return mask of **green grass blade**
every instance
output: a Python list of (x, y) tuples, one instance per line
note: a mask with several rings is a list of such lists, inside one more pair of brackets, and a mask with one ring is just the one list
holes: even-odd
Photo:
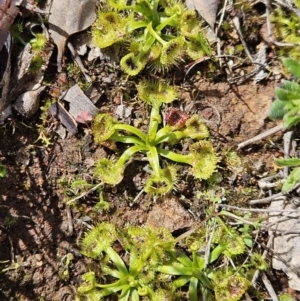
[(189, 287), (189, 300), (192, 301), (198, 301), (197, 286), (198, 288), (198, 279), (194, 277), (191, 277)]
[(182, 275), (191, 276), (192, 274), (192, 269), (191, 267), (179, 266), (178, 265), (174, 266), (165, 266), (167, 265), (158, 267), (158, 271), (159, 271), (166, 274), (175, 275)]
[(284, 158), (280, 159), (275, 159), (275, 163), (280, 166), (282, 166), (295, 167), (300, 165), (300, 158)]
[(125, 277), (129, 275), (127, 268), (124, 263), (123, 261), (117, 253), (111, 248), (111, 247), (107, 249), (106, 252), (111, 260), (112, 260), (124, 278)]

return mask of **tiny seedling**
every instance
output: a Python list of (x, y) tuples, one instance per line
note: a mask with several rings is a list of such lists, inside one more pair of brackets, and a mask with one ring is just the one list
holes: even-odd
[[(207, 128), (198, 115), (189, 116), (178, 109), (174, 109), (169, 112), (166, 118), (166, 125), (159, 129), (159, 125), (163, 122), (160, 113), (160, 108), (163, 103), (170, 103), (176, 96), (176, 91), (172, 88), (162, 83), (153, 83), (145, 81), (138, 86), (138, 93), (141, 99), (151, 105), (150, 121), (147, 134), (131, 125), (120, 123), (108, 114), (102, 113), (95, 117), (92, 127), (95, 142), (103, 145), (110, 146), (111, 149), (116, 149), (115, 143), (118, 142), (134, 145), (125, 150), (116, 163), (106, 158), (102, 158), (96, 162), (95, 173), (101, 181), (108, 184), (115, 185), (122, 181), (125, 168), (127, 162), (138, 152), (146, 153), (152, 172), (146, 183), (145, 191), (154, 195), (165, 194), (175, 188), (177, 177), (177, 166), (169, 164), (165, 167), (161, 169), (160, 162), (160, 156), (176, 163), (184, 163), (192, 166), (192, 173), (195, 178), (200, 179), (208, 179), (215, 171), (218, 159), (214, 152), (212, 144), (208, 141), (202, 140), (209, 136)], [(189, 138), (198, 141), (190, 145), (188, 154), (178, 154), (162, 146), (165, 144), (172, 145), (185, 138)]]
[(74, 255), (72, 253), (68, 253), (62, 258), (61, 263), (62, 265), (60, 275), (61, 279), (65, 280), (69, 279), (70, 275), (70, 265), (73, 259), (74, 259)]

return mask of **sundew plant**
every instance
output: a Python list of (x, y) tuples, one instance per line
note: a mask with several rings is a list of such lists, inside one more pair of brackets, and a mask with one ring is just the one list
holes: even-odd
[[(77, 290), (76, 301), (83, 301), (116, 300), (106, 298), (115, 296), (122, 301), (171, 301), (182, 300), (199, 301), (203, 300), (210, 301), (237, 301), (242, 300), (243, 296), (250, 286), (250, 280), (256, 270), (266, 270), (268, 266), (260, 254), (253, 252), (249, 255), (243, 230), (230, 227), (225, 224), (225, 219), (218, 217), (214, 233), (209, 223), (201, 227), (182, 241), (179, 249), (176, 243), (178, 242), (166, 228), (156, 228), (135, 226), (131, 225), (123, 228), (117, 228), (112, 224), (107, 222), (95, 224), (85, 235), (81, 243), (81, 251), (83, 255), (94, 260), (94, 264), (82, 277), (82, 282)], [(205, 257), (199, 250), (207, 245), (207, 231), (213, 234), (210, 246), (210, 255)]]
[[(147, 133), (131, 125), (119, 122), (110, 115), (106, 113), (101, 113), (95, 117), (92, 127), (95, 142), (104, 145), (109, 146), (114, 149), (116, 148), (116, 142), (133, 145), (126, 149), (116, 162), (106, 158), (102, 158), (97, 161), (95, 167), (95, 174), (102, 182), (113, 185), (118, 184), (123, 179), (125, 167), (137, 152), (146, 154), (151, 170), (151, 174), (147, 179), (145, 187), (145, 191), (150, 194), (159, 195), (168, 193), (176, 188), (178, 166), (176, 164), (181, 163), (190, 165), (192, 175), (198, 179), (207, 179), (212, 175), (216, 168), (218, 159), (210, 141), (203, 140), (209, 136), (208, 128), (201, 120), (199, 115), (194, 115), (190, 116), (178, 109), (174, 108), (169, 111), (166, 117), (166, 122), (165, 126), (161, 126), (163, 121), (161, 115), (160, 108), (163, 103), (170, 103), (176, 98), (176, 90), (166, 84), (159, 82), (142, 81), (138, 86), (138, 94), (141, 100), (151, 105), (150, 119)], [(181, 154), (164, 147), (164, 145), (173, 145), (187, 138), (194, 142), (190, 144), (188, 154)], [(161, 168), (161, 158), (164, 158), (172, 162)]]
[(148, 65), (155, 70), (159, 71), (164, 71), (177, 64), (186, 56), (194, 60), (206, 55), (210, 55), (210, 47), (202, 32), (201, 25), (201, 21), (198, 17), (196, 11), (186, 8), (184, 4), (179, 0), (138, 0), (132, 3), (126, 0), (107, 0), (103, 8), (99, 11), (97, 20), (93, 26), (92, 31), (93, 40), (95, 45), (101, 48), (105, 48), (117, 43), (126, 43), (126, 53), (122, 58), (120, 63), (123, 71), (132, 76), (137, 75)]

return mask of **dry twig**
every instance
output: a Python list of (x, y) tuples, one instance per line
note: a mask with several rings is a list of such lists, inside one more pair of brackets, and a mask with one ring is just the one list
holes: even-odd
[(290, 209), (292, 210), (284, 209), (268, 209), (250, 208), (243, 208), (235, 206), (222, 204), (218, 204), (217, 207), (218, 207), (235, 210), (241, 211), (252, 212), (268, 213), (271, 212), (290, 212), (294, 213), (296, 212), (300, 212), (300, 210)]
[(99, 187), (103, 184), (101, 183), (100, 183), (96, 185), (92, 188), (76, 197), (66, 202), (67, 205), (69, 205), (75, 201), (80, 199), (86, 196), (97, 189)]
[(238, 150), (248, 145), (259, 141), (282, 130), (283, 130), (283, 124), (278, 125), (256, 136), (241, 143), (239, 143), (237, 148)]
[(250, 200), (249, 203), (250, 205), (259, 204), (268, 204), (274, 201), (286, 200), (286, 196), (282, 193), (278, 193), (276, 194), (275, 194), (265, 198), (253, 200)]
[(265, 273), (266, 272), (262, 272), (262, 280), (269, 294), (273, 301), (279, 301), (279, 300), (272, 286), (270, 281), (268, 279)]
[(67, 44), (67, 45), (73, 57), (73, 58), (77, 64), (87, 81), (88, 82), (90, 83), (92, 81), (90, 77), (87, 73), (87, 71), (83, 65), (83, 64), (79, 56), (73, 46), (69, 41)]
[[(284, 158), (289, 158), (290, 149), (291, 145), (291, 141), (293, 133), (293, 131), (289, 131), (285, 133), (283, 138), (284, 142)], [(289, 168), (288, 166), (284, 166), (283, 173), (284, 178), (286, 179), (288, 177), (289, 173)]]

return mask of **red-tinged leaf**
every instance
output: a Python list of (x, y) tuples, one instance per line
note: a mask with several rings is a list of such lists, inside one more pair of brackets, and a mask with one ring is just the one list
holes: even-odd
[(184, 126), (186, 122), (190, 117), (190, 116), (178, 108), (172, 107), (168, 112), (166, 115), (165, 119), (167, 124), (177, 129), (179, 129)]
[(82, 111), (81, 114), (76, 117), (76, 120), (77, 122), (85, 124), (93, 119), (92, 115), (91, 115), (86, 111)]

